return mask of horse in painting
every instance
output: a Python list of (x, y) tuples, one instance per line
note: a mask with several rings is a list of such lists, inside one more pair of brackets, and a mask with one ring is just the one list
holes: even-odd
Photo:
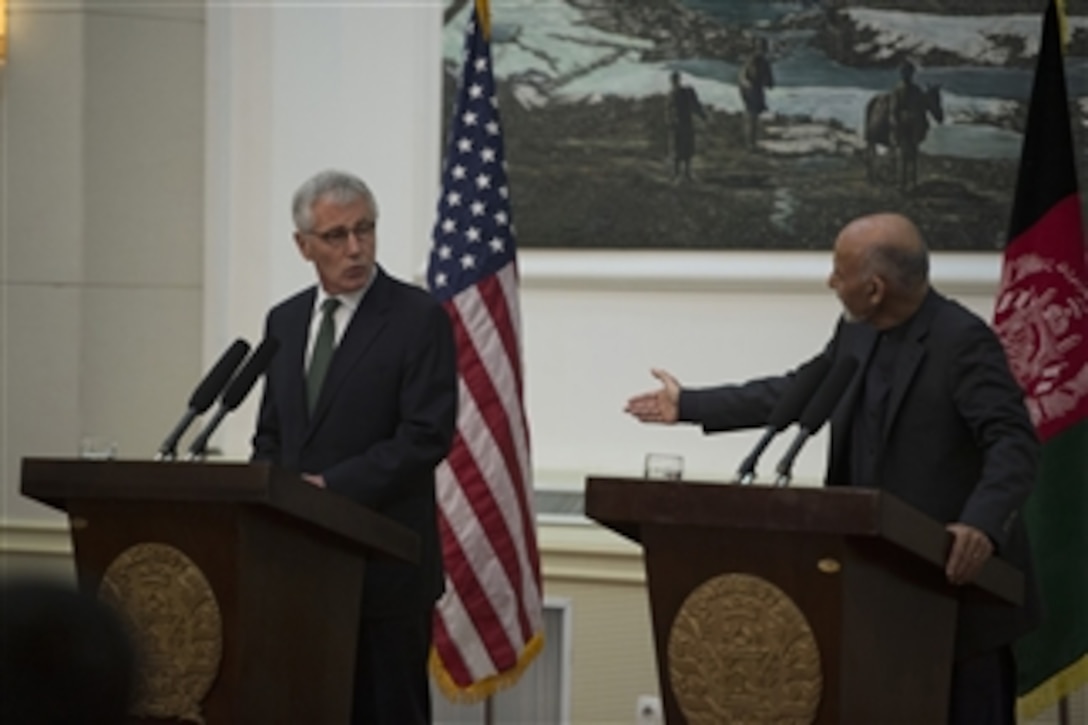
[(927, 85), (922, 88), (910, 82), (905, 82), (888, 92), (877, 94), (866, 104), (864, 126), (867, 174), (870, 182), (876, 182), (875, 158), (877, 154), (877, 146), (884, 146), (894, 150), (899, 186), (903, 191), (917, 186), (917, 168), (918, 148), (929, 132), (929, 118), (938, 123), (943, 122), (944, 116), (940, 85)]

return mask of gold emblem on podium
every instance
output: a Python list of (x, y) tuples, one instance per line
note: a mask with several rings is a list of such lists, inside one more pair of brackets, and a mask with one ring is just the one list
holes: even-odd
[(174, 547), (159, 543), (143, 543), (128, 548), (111, 562), (99, 586), (99, 598), (114, 608), (126, 623), (135, 643), (139, 659), (136, 700), (129, 713), (140, 717), (171, 718), (202, 724), (201, 704), (218, 675), (223, 647), (221, 614), (210, 584), (191, 559)]
[(714, 577), (700, 585), (686, 598), (673, 623), (668, 642), (668, 666), (671, 685), (680, 708), (691, 725), (709, 725), (713, 723), (765, 723), (807, 725), (815, 720), (823, 685), (818, 645), (802, 612), (782, 590), (760, 577), (736, 573)]

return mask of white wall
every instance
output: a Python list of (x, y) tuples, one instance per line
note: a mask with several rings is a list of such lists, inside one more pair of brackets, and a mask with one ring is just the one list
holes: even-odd
[[(441, 4), (370, 2), (352, 6), (208, 7), (208, 146), (205, 353), (208, 363), (236, 334), (256, 339), (267, 306), (311, 281), (312, 273), (291, 246), (289, 204), (291, 192), (307, 175), (327, 166), (345, 167), (371, 181), (380, 202), (379, 259), (388, 270), (402, 277), (419, 277), (429, 245), (440, 156)], [(706, 384), (783, 370), (819, 349), (833, 326), (838, 307), (823, 284), (829, 262), (824, 255), (521, 253), (528, 407), (538, 484), (578, 486), (587, 472), (639, 475), (646, 451), (681, 452), (690, 477), (728, 477), (755, 438), (747, 433), (704, 439), (697, 430), (641, 427), (621, 413), (628, 395), (654, 386), (647, 368), (662, 365), (690, 384)], [(937, 280), (972, 296), (966, 301), (987, 315), (998, 268), (996, 255), (937, 260)], [(255, 397), (248, 409), (230, 419), (222, 443), (230, 456), (246, 455)], [(823, 446), (816, 440), (806, 449), (796, 467), (798, 478), (819, 479), (824, 462)], [(772, 464), (781, 448), (769, 452)]]
[(116, 442), (122, 457), (150, 457), (179, 413), (200, 370), (203, 163), (203, 9), (199, 4), (69, 3), (29, 0), (9, 5), (9, 59), (0, 70), (0, 174), (3, 194), (0, 245), (0, 513), (5, 551), (40, 529), (61, 530), (58, 514), (19, 495), (19, 464), (25, 456), (75, 456), (82, 436), (100, 435)]

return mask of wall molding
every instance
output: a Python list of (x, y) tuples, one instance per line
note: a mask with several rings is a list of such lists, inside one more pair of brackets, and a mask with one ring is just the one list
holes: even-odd
[(0, 554), (25, 554), (60, 557), (72, 557), (72, 546), (67, 522), (45, 522), (21, 520), (13, 521), (0, 519)]
[(547, 581), (577, 581), (641, 586), (645, 584), (645, 573), (641, 547), (600, 526), (583, 519), (570, 522), (540, 521), (537, 528), (543, 578)]

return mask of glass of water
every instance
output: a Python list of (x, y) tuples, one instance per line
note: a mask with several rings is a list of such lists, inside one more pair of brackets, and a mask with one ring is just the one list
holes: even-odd
[(645, 455), (644, 470), (644, 477), (648, 479), (677, 480), (682, 479), (684, 458), (678, 454), (649, 453)]
[(80, 458), (87, 460), (113, 460), (116, 456), (117, 450), (117, 446), (116, 442), (109, 438), (104, 436), (94, 435), (85, 435), (80, 439), (79, 454)]

